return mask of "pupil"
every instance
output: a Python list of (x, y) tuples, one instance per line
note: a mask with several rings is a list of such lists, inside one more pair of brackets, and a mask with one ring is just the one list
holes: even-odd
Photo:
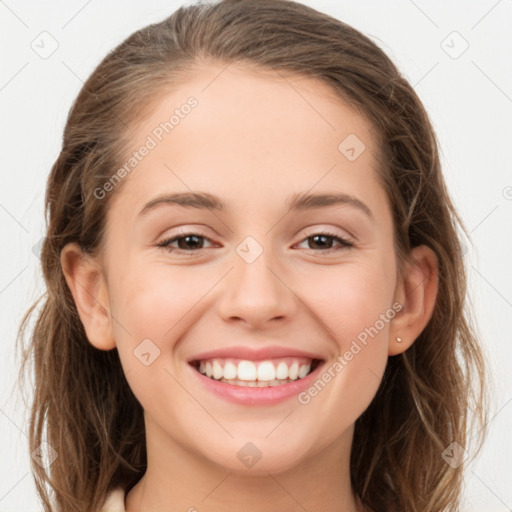
[[(329, 236), (325, 235), (315, 235), (312, 237), (314, 241), (314, 244), (318, 245), (317, 241), (319, 240), (317, 239), (322, 239), (325, 243), (325, 240), (330, 238)], [(324, 247), (326, 246), (321, 244), (323, 243), (320, 243), (320, 247)]]
[(192, 239), (196, 242), (196, 244), (192, 243), (193, 248), (197, 243), (200, 237), (199, 237), (195, 235), (188, 235), (184, 237), (182, 237), (179, 241), (179, 245), (181, 245), (180, 249), (186, 249), (190, 248), (190, 245), (187, 245), (187, 241), (191, 241), (189, 240)]

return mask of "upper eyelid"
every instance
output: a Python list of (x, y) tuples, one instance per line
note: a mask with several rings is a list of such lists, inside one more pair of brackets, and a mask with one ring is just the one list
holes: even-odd
[[(344, 228), (336, 227), (320, 227), (323, 223), (319, 223), (306, 226), (295, 232), (294, 237), (298, 235), (301, 231), (305, 231), (308, 233), (303, 237), (307, 237), (324, 232), (331, 232), (332, 236), (336, 236), (338, 237), (357, 241), (357, 237), (352, 234), (351, 232)], [(213, 241), (209, 235), (203, 234), (203, 228), (196, 228), (192, 227), (188, 228), (183, 228), (180, 226), (176, 226), (177, 229), (181, 229), (181, 231), (170, 236), (165, 237), (164, 241), (182, 236), (191, 235), (198, 235), (211, 241)], [(339, 234), (332, 233), (337, 230), (341, 230), (343, 232)], [(213, 231), (209, 228), (205, 228), (209, 231)]]
[[(346, 234), (338, 234), (334, 233), (335, 229), (331, 228), (313, 228), (305, 227), (306, 233), (301, 240), (307, 238), (316, 234), (323, 234), (331, 236), (335, 236), (341, 238), (356, 239), (351, 234), (344, 230)], [(184, 237), (190, 235), (196, 235), (209, 240), (214, 241), (210, 236), (202, 233), (201, 230), (188, 229), (178, 233), (164, 237), (164, 241), (172, 240), (177, 238)], [(301, 230), (295, 234), (298, 234)]]

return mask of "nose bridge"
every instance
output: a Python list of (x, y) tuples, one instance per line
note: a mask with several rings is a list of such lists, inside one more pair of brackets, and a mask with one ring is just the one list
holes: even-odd
[(254, 325), (276, 318), (284, 317), (291, 314), (294, 302), (293, 294), (279, 277), (279, 267), (270, 247), (263, 247), (253, 236), (248, 236), (236, 247), (233, 256), (233, 271), (229, 273), (225, 290), (221, 301), (220, 312), (225, 319), (236, 317)]

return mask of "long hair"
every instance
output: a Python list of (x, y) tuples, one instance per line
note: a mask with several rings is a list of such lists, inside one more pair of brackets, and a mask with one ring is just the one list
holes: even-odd
[[(50, 464), (42, 465), (32, 460), (33, 475), (45, 512), (90, 512), (100, 507), (108, 491), (119, 484), (129, 490), (143, 475), (147, 466), (143, 411), (126, 381), (116, 348), (107, 352), (94, 348), (88, 341), (60, 264), (60, 252), (67, 242), (78, 242), (84, 251), (94, 255), (104, 243), (106, 214), (112, 194), (100, 201), (93, 194), (118, 168), (135, 126), (162, 93), (207, 60), (222, 63), (246, 62), (265, 70), (282, 70), (321, 80), (352, 105), (371, 123), (378, 135), (379, 174), (392, 207), (395, 249), (400, 270), (415, 246), (426, 244), (438, 255), (439, 289), (432, 318), (408, 351), (390, 358), (375, 398), (356, 422), (350, 461), (352, 485), (363, 504), (375, 512), (395, 511), (418, 512), (458, 511), (465, 464), (448, 464), (442, 452), (454, 441), (474, 457), (483, 444), (486, 415), (486, 367), (466, 293), (466, 271), (460, 235), (467, 232), (452, 203), (442, 175), (436, 136), (426, 112), (416, 93), (385, 53), (373, 41), (342, 21), (290, 0), (225, 0), (213, 4), (203, 3), (182, 7), (161, 22), (139, 29), (116, 47), (99, 64), (83, 86), (71, 108), (65, 126), (60, 154), (50, 170), (45, 199), (47, 233), (40, 253), (46, 291), (27, 311), (17, 335), (22, 340), (30, 315), (38, 314), (28, 345), (23, 347), (20, 381), (30, 362), (36, 384), (30, 410), (29, 440), (31, 453), (45, 440), (59, 456)], [(475, 445), (470, 451), (469, 438), (473, 427)]]

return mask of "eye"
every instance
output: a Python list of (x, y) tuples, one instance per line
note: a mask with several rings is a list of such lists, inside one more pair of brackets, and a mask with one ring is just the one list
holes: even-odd
[[(305, 238), (301, 243), (304, 243), (305, 241), (312, 240), (314, 246), (320, 247), (323, 250), (315, 250), (315, 252), (331, 253), (331, 252), (351, 247), (353, 247), (353, 243), (352, 243), (344, 238), (340, 237), (333, 233), (327, 232), (318, 232), (320, 233), (315, 233)], [(339, 242), (338, 247), (332, 248), (332, 240)]]
[[(198, 233), (188, 232), (190, 233), (182, 233), (176, 236), (158, 243), (157, 247), (163, 248), (171, 252), (192, 253), (204, 249), (201, 242), (206, 240), (212, 242), (210, 239)], [(327, 232), (319, 232), (308, 236), (301, 243), (312, 240), (315, 247), (309, 248), (315, 252), (331, 253), (331, 252), (351, 247), (353, 247), (353, 243), (333, 233)], [(332, 247), (333, 240), (339, 243), (338, 247)], [(171, 245), (178, 243), (177, 247)]]
[[(167, 250), (171, 252), (196, 252), (200, 250), (204, 247), (200, 247), (202, 241), (207, 240), (211, 242), (211, 240), (204, 236), (198, 233), (183, 233), (171, 238), (163, 241), (157, 244), (157, 247), (165, 248)], [(173, 243), (178, 242), (178, 247), (174, 247), (170, 244), (175, 244)]]

